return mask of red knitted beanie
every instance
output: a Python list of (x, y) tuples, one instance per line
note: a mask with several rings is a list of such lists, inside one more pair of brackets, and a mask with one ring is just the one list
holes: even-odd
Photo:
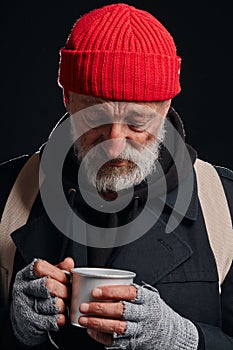
[(176, 52), (176, 47), (172, 37), (163, 25), (153, 16), (147, 12), (126, 4), (119, 3), (106, 6), (90, 11), (76, 21), (68, 38), (65, 47), (60, 50), (60, 59), (58, 83), (64, 90), (64, 98), (67, 99), (69, 91), (113, 100), (130, 101), (160, 101), (172, 98), (180, 92), (180, 58)]

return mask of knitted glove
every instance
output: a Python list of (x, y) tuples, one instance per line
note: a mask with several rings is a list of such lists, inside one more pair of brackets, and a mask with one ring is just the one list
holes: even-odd
[(56, 305), (56, 297), (51, 297), (49, 291), (46, 286), (46, 279), (49, 277), (38, 278), (34, 275), (33, 270), (34, 264), (37, 259), (35, 259), (32, 263), (17, 273), (13, 288), (11, 310), (11, 320), (14, 332), (19, 341), (29, 346), (33, 346), (38, 345), (50, 339), (49, 331), (58, 331), (57, 319), (59, 310)]
[(124, 307), (123, 319), (126, 319), (126, 332), (122, 335), (113, 334), (113, 345), (105, 349), (121, 349), (144, 350), (197, 350), (198, 346), (198, 331), (192, 322), (181, 316), (170, 308), (161, 298), (157, 290), (151, 286), (146, 284), (139, 286), (135, 284), (134, 285), (137, 289), (137, 298), (134, 300), (129, 302), (123, 301)]

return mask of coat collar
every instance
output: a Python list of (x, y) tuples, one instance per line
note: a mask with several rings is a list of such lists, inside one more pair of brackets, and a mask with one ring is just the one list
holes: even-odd
[(177, 197), (178, 190), (183, 190), (181, 189), (185, 188), (185, 185), (186, 184), (182, 183), (178, 186), (182, 186), (180, 188), (176, 187), (176, 188), (167, 193), (166, 201), (166, 205), (172, 209), (176, 209), (179, 214), (188, 219), (191, 220), (195, 221), (197, 219), (198, 211), (198, 200), (197, 185), (197, 181), (195, 172), (193, 169), (193, 175), (192, 173), (193, 179), (193, 183), (192, 196), (191, 196), (189, 205), (186, 211), (180, 211), (176, 205), (175, 205)]

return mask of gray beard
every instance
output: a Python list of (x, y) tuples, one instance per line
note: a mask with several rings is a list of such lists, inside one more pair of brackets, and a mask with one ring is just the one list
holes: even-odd
[[(122, 160), (127, 160), (131, 162), (131, 166), (116, 167), (108, 164), (111, 160), (107, 159), (101, 147), (93, 147), (88, 151), (84, 150), (79, 141), (75, 142), (74, 149), (78, 162), (82, 161), (88, 181), (100, 192), (109, 190), (118, 192), (118, 191), (130, 188), (141, 183), (146, 177), (156, 171), (156, 168), (160, 151), (160, 147), (164, 140), (166, 131), (164, 121), (159, 130), (155, 142), (147, 146), (141, 151), (134, 147), (132, 141), (128, 142), (124, 151), (116, 158)], [(100, 163), (103, 165), (97, 170), (95, 164)], [(103, 164), (103, 162), (105, 158), (107, 163)]]

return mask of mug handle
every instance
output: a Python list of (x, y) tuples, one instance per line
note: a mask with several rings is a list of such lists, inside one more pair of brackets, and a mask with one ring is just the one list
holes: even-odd
[(69, 271), (62, 269), (63, 273), (64, 272), (68, 279), (71, 284), (72, 281), (72, 275)]

